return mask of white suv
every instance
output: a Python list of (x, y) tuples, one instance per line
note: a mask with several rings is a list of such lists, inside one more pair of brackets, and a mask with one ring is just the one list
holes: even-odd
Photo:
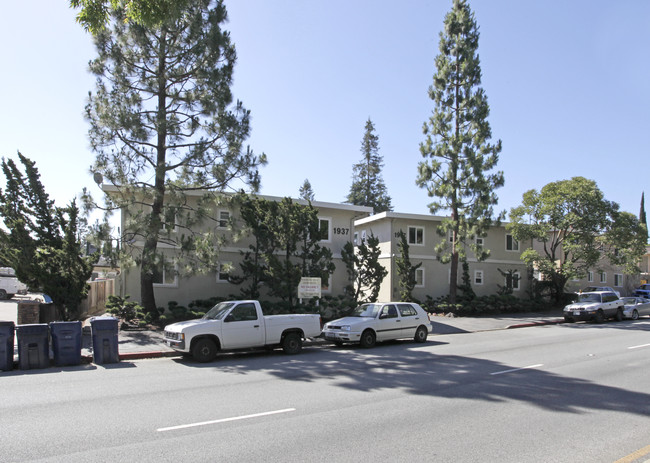
[(570, 322), (581, 320), (593, 320), (598, 323), (602, 323), (606, 318), (615, 318), (619, 321), (623, 319), (624, 301), (617, 296), (614, 292), (608, 291), (596, 291), (592, 292), (586, 292), (580, 293), (578, 301), (565, 307), (563, 313), (565, 321)]

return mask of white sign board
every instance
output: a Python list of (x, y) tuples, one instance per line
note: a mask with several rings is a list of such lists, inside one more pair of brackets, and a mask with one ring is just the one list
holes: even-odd
[(307, 277), (302, 277), (298, 289), (298, 298), (306, 298), (321, 297), (321, 278)]

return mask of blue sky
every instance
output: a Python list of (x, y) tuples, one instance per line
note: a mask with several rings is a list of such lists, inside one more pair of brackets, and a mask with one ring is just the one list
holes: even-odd
[[(352, 165), (361, 159), (360, 147), (366, 119), (373, 119), (384, 164), (383, 177), (396, 212), (428, 214), (426, 192), (415, 185), (423, 124), (434, 108), (426, 93), (435, 71), (434, 63), (444, 17), (453, 2), (434, 0), (338, 0), (322, 1), (276, 0), (226, 0), (230, 21), (227, 25), (238, 53), (233, 92), (252, 113), (252, 135), (247, 143), (257, 152), (266, 152), (269, 162), (262, 172), (262, 194), (296, 197), (305, 178), (311, 182), (317, 201), (343, 202), (350, 188)], [(642, 0), (597, 1), (575, 0), (570, 1), (474, 0), (471, 5), (481, 30), (479, 49), (485, 91), (488, 97), (493, 140), (503, 140), (498, 169), (505, 173), (505, 186), (497, 190), (500, 210), (517, 206), (526, 190), (578, 175), (595, 180), (608, 199), (619, 203), (623, 209), (638, 215), (641, 192), (648, 189), (650, 98), (650, 2)], [(90, 152), (83, 112), (88, 92), (94, 90), (94, 81), (87, 71), (87, 64), (95, 55), (91, 39), (75, 21), (67, 0), (2, 2), (0, 20), (3, 70), (0, 74), (0, 157), (14, 157), (17, 150), (37, 162), (47, 191), (62, 206), (87, 186), (99, 193), (88, 170), (95, 156)]]

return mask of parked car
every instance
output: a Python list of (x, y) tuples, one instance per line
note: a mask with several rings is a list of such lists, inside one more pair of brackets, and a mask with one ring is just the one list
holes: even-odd
[(581, 290), (581, 292), (592, 292), (607, 291), (615, 293), (619, 298), (621, 297), (620, 292), (608, 286), (589, 286)]
[(324, 339), (331, 341), (340, 346), (345, 343), (358, 343), (363, 347), (368, 348), (374, 346), (377, 341), (384, 341), (405, 338), (413, 338), (415, 342), (421, 343), (425, 342), (431, 329), (431, 324), (425, 310), (416, 303), (386, 302), (384, 303), (369, 303), (363, 304), (354, 309), (351, 314), (346, 317), (326, 323), (323, 330)]
[(639, 297), (650, 298), (650, 284), (643, 284), (634, 290), (633, 296)]
[(625, 318), (630, 318), (636, 320), (642, 315), (650, 315), (650, 299), (642, 297), (624, 297), (622, 299), (624, 303), (624, 307), (623, 314)]
[(13, 268), (1, 267), (0, 270), (0, 300), (8, 299), (12, 299), (15, 294), (23, 294), (27, 293), (27, 287), (24, 283), (20, 282), (16, 276)]
[(615, 318), (619, 321), (623, 319), (624, 302), (614, 292), (608, 291), (598, 291), (596, 292), (584, 292), (579, 295), (579, 301), (568, 305), (564, 308), (563, 313), (565, 321), (570, 322), (582, 320), (592, 320), (598, 323), (602, 323), (606, 319), (611, 318)]
[(321, 315), (314, 314), (264, 315), (259, 302), (252, 300), (228, 301), (217, 304), (200, 319), (180, 322), (168, 325), (164, 329), (164, 341), (166, 345), (179, 352), (192, 355), (194, 359), (200, 362), (208, 362), (214, 360), (219, 350), (229, 350), (248, 349), (258, 347), (282, 347), (286, 354), (295, 354), (301, 351), (303, 339), (320, 336), (321, 330)]

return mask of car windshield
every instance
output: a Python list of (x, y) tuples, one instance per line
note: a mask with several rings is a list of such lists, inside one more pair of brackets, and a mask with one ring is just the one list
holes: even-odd
[(632, 297), (625, 297), (621, 299), (623, 300), (623, 302), (625, 305), (636, 304), (636, 298)]
[(584, 293), (586, 294), (580, 294), (579, 298), (579, 302), (601, 302), (601, 296), (598, 294), (588, 293)]
[(221, 320), (228, 311), (233, 307), (234, 303), (232, 302), (221, 302), (209, 310), (201, 319), (210, 319)]
[(381, 304), (363, 304), (363, 305), (356, 307), (349, 316), (356, 317), (375, 317), (381, 308)]

